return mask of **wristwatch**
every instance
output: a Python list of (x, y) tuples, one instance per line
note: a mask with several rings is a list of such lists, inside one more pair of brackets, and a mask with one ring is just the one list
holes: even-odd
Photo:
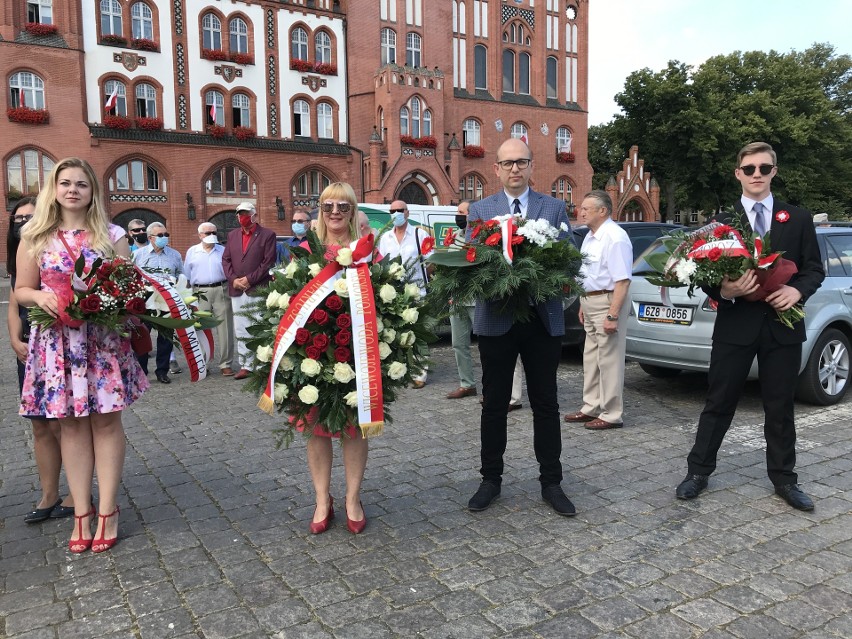
[(611, 321), (618, 321), (618, 316), (614, 316), (609, 314), (606, 315), (606, 320)]

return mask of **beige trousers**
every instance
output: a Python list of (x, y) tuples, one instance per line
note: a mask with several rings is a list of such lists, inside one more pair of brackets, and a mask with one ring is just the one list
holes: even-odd
[(584, 375), (582, 412), (611, 423), (623, 423), (623, 394), (626, 342), (626, 328), (625, 305), (618, 311), (619, 319), (617, 332), (610, 335), (604, 332), (603, 324), (606, 316), (610, 311), (612, 292), (601, 295), (580, 298), (580, 302), (584, 317), (584, 327), (586, 334), (583, 358), (583, 369)]
[(200, 311), (211, 312), (214, 318), (220, 321), (215, 330), (214, 359), (218, 359), (220, 369), (232, 367), (234, 331), (232, 306), (228, 292), (227, 285), (210, 288), (206, 287), (196, 288), (195, 290), (202, 292), (207, 300), (199, 299), (197, 303)]

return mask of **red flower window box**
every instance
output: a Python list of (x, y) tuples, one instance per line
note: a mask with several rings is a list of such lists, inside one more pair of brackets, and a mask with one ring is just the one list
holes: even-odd
[(401, 143), (406, 146), (411, 146), (420, 149), (433, 149), (437, 148), (437, 141), (435, 137), (431, 136), (424, 136), (416, 138), (408, 135), (404, 135), (400, 137)]
[(575, 163), (575, 154), (566, 152), (559, 152), (556, 156), (556, 161), (559, 163)]
[(19, 123), (36, 125), (47, 124), (49, 121), (49, 112), (44, 109), (34, 109), (23, 106), (24, 107), (9, 108), (7, 111), (7, 116), (10, 121)]
[(57, 25), (39, 23), (35, 22), (25, 23), (24, 30), (28, 33), (37, 36), (46, 36), (55, 34), (59, 31)]
[(238, 140), (242, 141), (246, 141), (252, 139), (256, 136), (256, 131), (249, 127), (237, 126), (234, 130), (234, 135)]
[(157, 131), (163, 129), (163, 121), (161, 118), (147, 117), (140, 117), (136, 119), (136, 127), (139, 129), (151, 131)]
[(293, 59), (290, 63), (290, 69), (295, 70), (299, 72), (309, 72), (314, 70), (314, 65), (310, 62), (306, 60), (297, 59)]
[(119, 115), (106, 115), (103, 120), (103, 124), (109, 128), (119, 130), (126, 130), (131, 128), (132, 122), (128, 117)]
[(216, 49), (202, 49), (201, 56), (202, 58), (213, 61), (227, 61), (227, 55), (224, 51)]
[(135, 38), (131, 40), (131, 47), (135, 49), (140, 50), (152, 52), (159, 52), (159, 46), (157, 42), (149, 39), (143, 38)]
[(127, 46), (127, 40), (125, 37), (118, 35), (105, 35), (101, 37), (100, 43), (104, 45), (115, 46)]
[(254, 65), (254, 58), (253, 54), (247, 53), (230, 53), (230, 60), (236, 64), (245, 65)]
[(463, 156), (467, 158), (483, 158), (485, 154), (485, 151), (483, 147), (476, 145), (466, 145), (463, 150)]
[(207, 127), (207, 131), (213, 138), (224, 138), (228, 132), (224, 126), (216, 125), (210, 125)]
[(317, 63), (314, 69), (316, 73), (323, 75), (337, 75), (337, 69), (336, 65), (328, 63)]

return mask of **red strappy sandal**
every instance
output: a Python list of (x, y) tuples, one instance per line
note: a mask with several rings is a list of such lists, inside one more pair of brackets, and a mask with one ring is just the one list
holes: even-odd
[(92, 546), (93, 540), (91, 539), (85, 539), (82, 537), (83, 531), (83, 526), (82, 521), (86, 518), (94, 516), (95, 512), (93, 507), (90, 511), (85, 514), (80, 516), (74, 515), (75, 521), (76, 519), (75, 527), (79, 532), (79, 537), (77, 540), (69, 539), (69, 550), (74, 553), (78, 554), (86, 551)]
[(117, 541), (118, 536), (108, 539), (104, 538), (104, 535), (106, 520), (120, 513), (120, 509), (117, 504), (113, 512), (107, 515), (98, 514), (99, 520), (103, 520), (101, 527), (101, 537), (93, 540), (92, 542), (92, 553), (98, 553), (103, 552), (113, 547)]

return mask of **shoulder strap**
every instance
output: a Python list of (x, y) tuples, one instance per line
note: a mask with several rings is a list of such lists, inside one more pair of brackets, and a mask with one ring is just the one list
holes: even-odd
[(76, 264), (79, 256), (76, 255), (74, 251), (67, 242), (64, 236), (60, 230), (57, 230), (57, 235), (64, 246), (68, 254), (71, 258), (73, 263)]

